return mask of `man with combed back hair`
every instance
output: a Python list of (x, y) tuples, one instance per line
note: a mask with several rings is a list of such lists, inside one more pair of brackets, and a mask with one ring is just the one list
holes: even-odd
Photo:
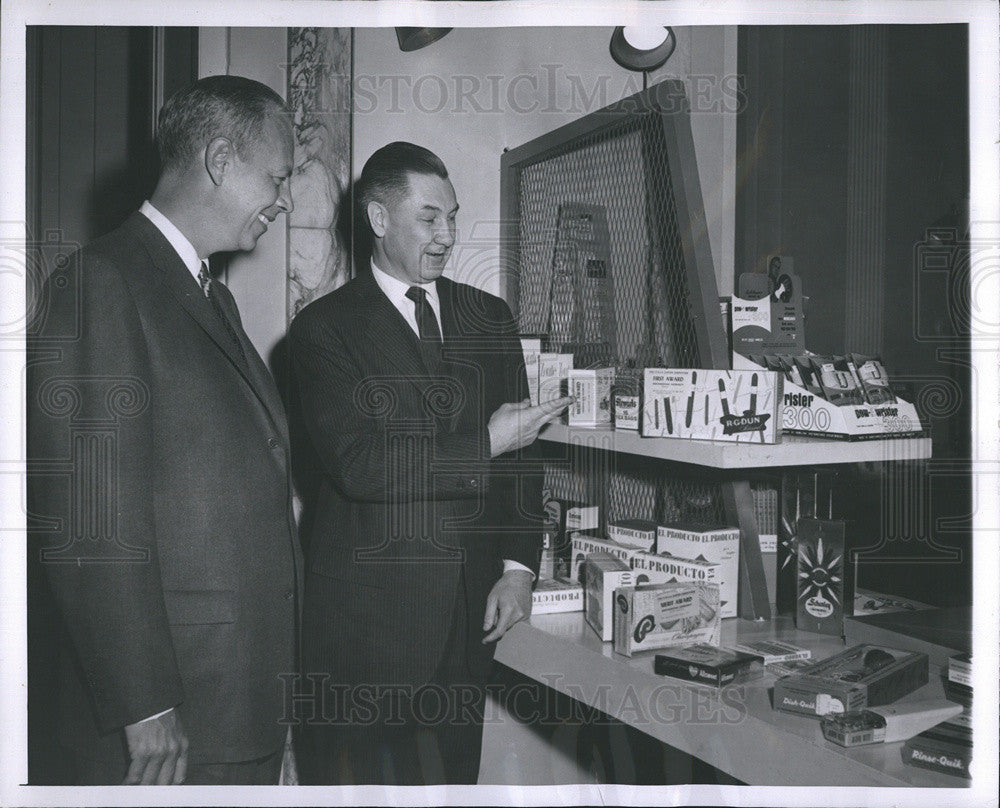
[(37, 519), (30, 543), (47, 575), (66, 631), (60, 660), (59, 737), (77, 784), (277, 784), (287, 728), (279, 723), (283, 710), (280, 675), (296, 670), (295, 637), (299, 560), (290, 493), (286, 418), (274, 382), (243, 328), (233, 296), (208, 270), (212, 253), (252, 250), (279, 214), (291, 212), (292, 129), (281, 97), (260, 83), (231, 75), (201, 79), (173, 96), (160, 112), (157, 136), (163, 170), (151, 198), (116, 230), (87, 246), (48, 279), (42, 295), (43, 315), (29, 339), (28, 444), (32, 461), (72, 459), (71, 473), (29, 477), (29, 510)]
[(371, 270), (305, 308), (291, 324), (290, 342), (304, 422), (325, 471), (311, 528), (303, 618), (304, 681), (296, 702), (303, 720), (300, 772), (304, 783), (412, 785), (477, 782), (485, 695), (496, 640), (531, 611), (531, 584), (540, 564), (541, 473), (521, 452), (572, 399), (531, 407), (520, 343), (511, 311), (500, 298), (442, 276), (455, 241), (458, 200), (444, 164), (432, 151), (398, 141), (377, 150), (365, 164), (354, 195), (373, 239)]

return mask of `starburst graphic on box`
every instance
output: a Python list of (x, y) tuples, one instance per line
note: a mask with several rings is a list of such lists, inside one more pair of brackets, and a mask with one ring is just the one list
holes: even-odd
[(794, 530), (787, 517), (782, 516), (783, 537), (781, 540), (781, 545), (785, 551), (785, 557), (780, 568), (784, 569), (790, 564), (792, 559), (796, 556), (798, 544), (797, 537)]
[(821, 536), (817, 541), (814, 553), (811, 546), (799, 544), (799, 578), (808, 580), (808, 585), (803, 587), (798, 599), (803, 600), (815, 595), (839, 604), (839, 600), (834, 591), (833, 585), (841, 582), (841, 577), (835, 574), (838, 570), (842, 556), (839, 554), (825, 553), (823, 543)]

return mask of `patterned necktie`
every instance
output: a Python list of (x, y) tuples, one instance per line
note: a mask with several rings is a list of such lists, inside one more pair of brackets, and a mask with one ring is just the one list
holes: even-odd
[(211, 304), (213, 309), (232, 339), (238, 354), (244, 365), (248, 367), (248, 363), (245, 351), (233, 325), (225, 313), (217, 296), (213, 291), (213, 282), (208, 270), (208, 261), (202, 261), (198, 276), (198, 281), (205, 296)]
[(420, 341), (420, 349), (425, 359), (433, 366), (441, 362), (441, 355), (442, 339), (438, 321), (426, 295), (426, 290), (418, 286), (411, 286), (406, 293), (406, 297), (414, 302), (416, 319)]

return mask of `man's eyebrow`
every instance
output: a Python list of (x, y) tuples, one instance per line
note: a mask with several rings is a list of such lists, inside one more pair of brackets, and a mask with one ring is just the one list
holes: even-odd
[[(442, 210), (439, 206), (428, 203), (424, 203), (420, 209), (423, 210), (438, 212)], [(454, 215), (459, 209), (459, 204), (457, 204), (449, 211), (449, 215)]]

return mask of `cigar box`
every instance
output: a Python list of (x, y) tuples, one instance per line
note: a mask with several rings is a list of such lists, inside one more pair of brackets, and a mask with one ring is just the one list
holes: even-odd
[(719, 590), (717, 585), (688, 582), (670, 583), (624, 587), (615, 592), (615, 612), (614, 651), (627, 656), (642, 651), (701, 643), (718, 646), (720, 638)]
[(671, 649), (668, 653), (655, 655), (654, 671), (658, 674), (709, 685), (719, 688), (729, 685), (753, 680), (763, 675), (763, 662), (758, 656), (720, 648), (705, 644), (694, 645)]
[(539, 579), (532, 594), (532, 614), (540, 614), (583, 611), (584, 606), (583, 587), (579, 584), (564, 578), (555, 578), (551, 579)]
[(739, 528), (698, 522), (669, 522), (657, 528), (657, 553), (666, 553), (679, 558), (695, 559), (700, 558), (718, 565), (716, 580), (720, 587), (721, 618), (736, 617), (738, 605), (737, 599), (739, 572), (740, 533)]
[(781, 428), (779, 405), (782, 395), (783, 376), (775, 371), (739, 371), (704, 369), (679, 369), (647, 368), (644, 374), (642, 424), (642, 436), (763, 443), (775, 443), (780, 440)]
[(851, 647), (833, 656), (817, 662), (801, 671), (777, 680), (774, 689), (774, 709), (812, 716), (855, 711), (891, 703), (926, 684), (928, 680), (928, 656), (922, 653), (912, 653), (881, 646), (864, 644)]
[(630, 557), (636, 585), (664, 583), (678, 581), (690, 581), (719, 584), (718, 575), (719, 565), (700, 559), (692, 559), (676, 557), (668, 554), (654, 554), (638, 551)]
[(648, 552), (653, 552), (656, 541), (656, 523), (648, 520), (632, 519), (625, 519), (607, 523), (607, 534), (608, 538), (620, 544), (630, 546)]
[(632, 573), (628, 565), (617, 558), (605, 552), (598, 552), (588, 555), (584, 564), (585, 592), (585, 619), (605, 643), (613, 640), (614, 616), (614, 595), (616, 588), (632, 586)]
[(577, 531), (572, 534), (571, 547), (570, 579), (574, 581), (582, 581), (582, 566), (587, 556), (593, 553), (604, 552), (622, 561), (626, 567), (631, 567), (631, 557), (636, 552), (635, 548), (626, 546), (603, 538), (595, 531)]

